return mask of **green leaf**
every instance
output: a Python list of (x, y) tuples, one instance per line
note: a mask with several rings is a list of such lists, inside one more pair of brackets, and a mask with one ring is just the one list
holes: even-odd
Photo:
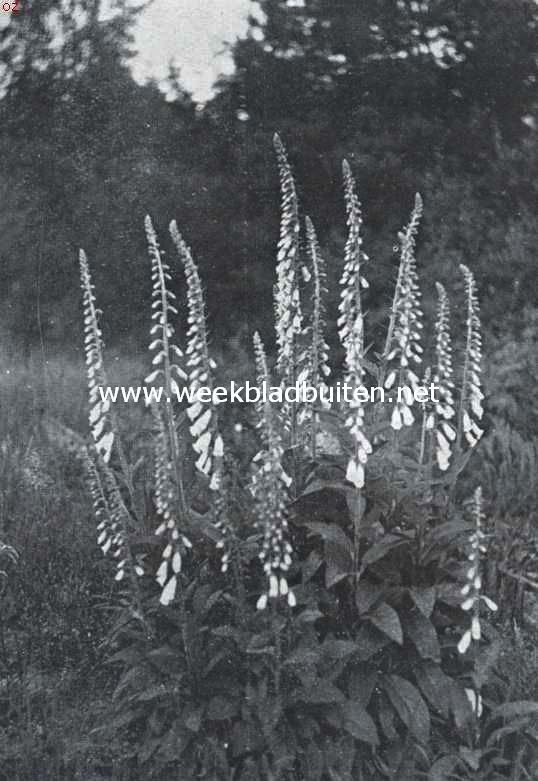
[[(341, 527), (335, 524), (328, 524), (316, 522), (309, 522), (304, 525), (315, 535), (321, 536), (323, 540), (326, 565), (325, 580), (326, 588), (330, 588), (351, 573), (353, 566), (353, 561), (351, 553), (352, 545), (350, 540)], [(317, 562), (317, 558), (313, 558), (313, 564)]]
[(382, 559), (398, 547), (409, 543), (409, 540), (396, 535), (387, 534), (381, 541), (373, 544), (367, 551), (362, 558), (361, 566), (363, 570), (374, 563)]
[(166, 764), (180, 759), (183, 753), (187, 749), (190, 740), (193, 736), (189, 733), (185, 731), (175, 722), (172, 727), (165, 735), (162, 739), (158, 752), (157, 764), (160, 760)]
[(285, 666), (311, 667), (317, 665), (320, 660), (320, 652), (318, 649), (306, 648), (299, 648), (292, 653), (284, 662)]
[(336, 639), (332, 636), (328, 636), (323, 643), (321, 647), (321, 651), (325, 660), (332, 662), (341, 660), (354, 654), (357, 652), (357, 646), (355, 642), (351, 640), (344, 640)]
[(491, 711), (489, 720), (492, 721), (498, 718), (510, 719), (538, 714), (538, 702), (534, 701), (527, 701), (523, 700), (506, 703), (496, 707)]
[(234, 724), (232, 736), (232, 749), (234, 757), (238, 757), (251, 752), (260, 746), (261, 740), (260, 736), (254, 725), (246, 721), (241, 721)]
[(311, 551), (311, 552), (305, 562), (302, 564), (303, 580), (306, 584), (316, 573), (323, 562), (323, 559), (317, 551)]
[(373, 657), (383, 648), (388, 644), (389, 639), (385, 633), (380, 632), (374, 625), (364, 624), (359, 630), (355, 639), (357, 647), (357, 658), (361, 661), (367, 661)]
[(140, 716), (139, 710), (134, 710), (128, 709), (123, 713), (119, 714), (110, 721), (105, 729), (110, 729), (112, 732), (120, 730), (138, 720), (139, 720)]
[(385, 591), (384, 587), (372, 584), (364, 580), (359, 582), (356, 592), (356, 604), (360, 615), (366, 613), (375, 602), (379, 601), (384, 595)]
[(179, 657), (177, 651), (169, 646), (162, 646), (158, 648), (150, 651), (147, 655), (147, 659), (162, 672), (166, 674), (169, 674), (171, 670), (177, 669)]
[[(192, 606), (193, 610), (196, 615), (202, 615), (205, 611), (209, 599), (213, 597), (213, 586), (210, 584), (205, 584), (196, 589), (195, 593), (192, 600)], [(222, 591), (216, 593), (220, 596)]]
[(403, 633), (402, 628), (398, 614), (395, 609), (386, 603), (383, 603), (378, 606), (366, 616), (375, 626), (392, 640), (401, 645), (403, 644)]
[(430, 733), (430, 717), (428, 708), (417, 688), (409, 681), (398, 675), (393, 674), (384, 676), (383, 687), (390, 701), (401, 720), (414, 736), (422, 743), (427, 743)]
[(528, 717), (526, 716), (519, 719), (515, 719), (507, 725), (494, 730), (488, 737), (487, 742), (487, 746), (492, 746), (497, 742), (511, 734), (515, 733), (524, 734), (525, 729), (529, 723)]
[(273, 641), (268, 633), (253, 635), (246, 649), (247, 654), (268, 654), (273, 655), (275, 652), (274, 646), (269, 644)]
[(229, 649), (225, 646), (223, 650), (216, 654), (212, 657), (204, 669), (204, 675), (207, 676), (217, 667), (225, 660), (229, 664), (231, 653), (230, 655)]
[(341, 580), (345, 578), (352, 572), (353, 564), (351, 553), (347, 545), (344, 548), (341, 544), (330, 541), (325, 541), (325, 558), (326, 562), (325, 579), (326, 589), (330, 588)]
[(449, 678), (435, 662), (425, 661), (414, 669), (414, 673), (416, 681), (420, 689), (432, 707), (438, 711), (447, 720), (450, 714), (450, 688), (453, 684), (452, 680)]
[(482, 757), (482, 749), (477, 749), (473, 750), (465, 746), (460, 746), (459, 751), (460, 755), (467, 765), (474, 771), (479, 771)]
[(238, 703), (228, 697), (216, 696), (210, 702), (207, 711), (207, 719), (214, 721), (220, 721), (229, 719), (234, 717), (238, 711), (237, 704)]
[(324, 542), (332, 542), (347, 550), (351, 551), (352, 545), (350, 538), (346, 534), (341, 527), (335, 524), (327, 524), (319, 522), (309, 522), (304, 525), (310, 530), (313, 535), (321, 536)]
[(343, 725), (345, 730), (356, 739), (376, 746), (379, 744), (379, 740), (376, 727), (373, 720), (366, 710), (358, 703), (348, 700), (342, 708), (344, 719)]
[(301, 701), (313, 704), (325, 704), (339, 702), (343, 702), (345, 698), (341, 690), (326, 680), (319, 678), (313, 680), (309, 687), (298, 694)]
[(219, 589), (211, 594), (204, 606), (203, 611), (205, 613), (209, 612), (211, 609), (219, 600), (224, 593), (223, 589)]
[(452, 607), (460, 607), (462, 602), (461, 589), (461, 585), (454, 583), (446, 582), (437, 586), (437, 599)]
[(164, 699), (170, 696), (170, 692), (164, 684), (156, 684), (149, 687), (140, 692), (136, 697), (137, 701), (144, 702), (150, 702), (154, 700)]
[(461, 684), (457, 681), (452, 680), (452, 685), (449, 689), (450, 709), (453, 715), (456, 726), (461, 729), (473, 718), (473, 712), (468, 698)]
[(457, 520), (453, 521), (449, 521), (434, 527), (429, 530), (426, 536), (426, 544), (445, 542), (464, 534), (468, 536), (472, 528), (470, 524), (463, 520)]
[(479, 651), (476, 655), (475, 660), (475, 669), (473, 675), (473, 681), (477, 690), (481, 690), (489, 679), (492, 670), (496, 666), (501, 649), (501, 642), (497, 639), (490, 643)]
[(430, 618), (435, 604), (436, 596), (436, 587), (431, 587), (429, 588), (419, 589), (410, 587), (409, 592), (413, 600), (420, 611), (426, 618)]
[(202, 722), (203, 713), (204, 709), (203, 706), (196, 706), (187, 704), (185, 707), (182, 714), (182, 722), (186, 728), (192, 732), (197, 733), (199, 732)]
[(349, 676), (348, 687), (348, 693), (350, 699), (357, 702), (365, 708), (367, 708), (378, 679), (378, 671), (374, 666), (367, 664), (362, 664), (354, 667)]
[(228, 625), (217, 627), (211, 630), (211, 634), (220, 638), (228, 638), (234, 641), (238, 646), (243, 647), (246, 643), (246, 637), (245, 632)]
[(441, 659), (441, 652), (439, 642), (436, 631), (430, 620), (417, 610), (415, 610), (411, 613), (407, 613), (402, 616), (404, 631), (406, 635), (416, 647), (419, 654), (423, 659), (431, 659), (439, 662)]
[(340, 704), (330, 704), (323, 710), (323, 716), (325, 721), (336, 730), (340, 732), (343, 728), (343, 716), (341, 706)]
[(245, 764), (243, 768), (240, 776), (238, 781), (260, 781), (260, 776), (258, 768), (254, 760), (252, 759), (248, 759)]
[(432, 765), (429, 771), (428, 781), (451, 781), (454, 777), (454, 772), (460, 761), (459, 757), (455, 755), (449, 755), (437, 759)]
[(159, 735), (158, 737), (150, 739), (146, 737), (143, 743), (140, 747), (137, 753), (137, 759), (141, 766), (146, 764), (160, 747), (162, 739)]
[(305, 757), (306, 771), (305, 778), (312, 779), (312, 781), (321, 781), (324, 768), (324, 759), (322, 751), (317, 747), (315, 743), (310, 742), (307, 747), (305, 753)]
[(312, 623), (319, 619), (323, 617), (323, 613), (317, 609), (305, 609), (299, 614), (295, 617), (295, 621), (302, 623)]
[(396, 721), (397, 717), (394, 710), (389, 701), (386, 697), (381, 697), (377, 706), (377, 716), (383, 733), (387, 740), (392, 743), (398, 741), (400, 737), (398, 734), (396, 727)]

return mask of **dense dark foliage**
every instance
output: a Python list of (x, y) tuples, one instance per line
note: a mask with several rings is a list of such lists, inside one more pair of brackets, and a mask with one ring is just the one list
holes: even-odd
[[(536, 195), (535, 177), (528, 175), (537, 157), (532, 119), (536, 79), (536, 5), (529, 0), (453, 2), (311, 1), (300, 3), (265, 0), (247, 36), (234, 45), (235, 73), (218, 84), (215, 98), (199, 111), (171, 72), (168, 100), (156, 84), (137, 85), (128, 67), (132, 52), (132, 30), (140, 9), (126, 0), (116, 3), (116, 16), (103, 22), (99, 0), (41, 2), (11, 18), (1, 37), (3, 96), (0, 102), (0, 147), (2, 151), (1, 286), (6, 303), (2, 325), (28, 349), (42, 337), (47, 344), (65, 345), (65, 329), (75, 321), (75, 303), (71, 294), (77, 245), (84, 245), (93, 258), (96, 277), (106, 291), (102, 299), (112, 331), (120, 339), (138, 329), (136, 309), (147, 293), (143, 271), (143, 236), (133, 230), (150, 206), (156, 214), (175, 214), (193, 245), (210, 285), (209, 304), (216, 333), (230, 336), (257, 327), (267, 330), (276, 221), (276, 180), (270, 159), (270, 137), (276, 128), (284, 133), (306, 193), (305, 207), (316, 219), (327, 256), (340, 251), (344, 229), (334, 173), (342, 156), (354, 157), (362, 196), (368, 205), (369, 241), (380, 281), (391, 268), (394, 236), (414, 191), (420, 189), (428, 204), (425, 242), (431, 277), (443, 279), (448, 258), (471, 264), (484, 291), (503, 309), (516, 311), (536, 293), (532, 254), (537, 235), (529, 212)], [(495, 325), (486, 299), (486, 325)]]

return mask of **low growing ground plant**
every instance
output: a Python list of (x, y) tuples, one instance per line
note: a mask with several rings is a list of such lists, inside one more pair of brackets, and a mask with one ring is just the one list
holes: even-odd
[[(122, 767), (128, 778), (343, 781), (347, 779), (530, 779), (536, 770), (536, 731), (532, 727), (538, 704), (532, 700), (505, 701), (506, 687), (494, 674), (501, 643), (485, 572), (495, 537), (480, 484), (462, 494), (460, 478), (483, 434), (482, 348), (478, 294), (473, 272), (462, 264), (454, 289), (463, 290), (464, 321), (458, 329), (451, 319), (450, 292), (438, 284), (436, 321), (425, 324), (415, 249), (423, 205), (418, 194), (409, 222), (399, 235), (400, 261), (384, 340), (368, 330), (368, 259), (363, 246), (361, 208), (351, 167), (344, 161), (343, 172), (348, 235), (342, 267), (337, 327), (344, 365), (333, 366), (325, 319), (325, 264), (312, 219), (302, 217), (286, 150), (277, 135), (275, 145), (283, 195), (274, 292), (276, 357), (273, 365), (259, 333), (252, 336), (256, 381), (291, 387), (298, 381), (334, 389), (336, 381), (384, 387), (438, 385), (438, 401), (419, 405), (406, 395), (393, 404), (334, 401), (323, 404), (260, 402), (239, 421), (226, 405), (168, 403), (147, 409), (147, 436), (137, 445), (110, 404), (102, 400), (98, 388), (107, 384), (102, 337), (88, 258), (80, 256), (92, 446), (74, 437), (72, 447), (83, 464), (95, 511), (99, 547), (111, 561), (111, 575), (117, 582), (117, 617), (111, 634), (109, 662), (120, 670), (111, 717), (94, 737), (121, 747)], [(175, 222), (169, 226), (174, 253), (162, 251), (150, 218), (146, 219), (152, 286), (148, 385), (161, 385), (172, 400), (177, 388), (217, 387), (220, 371), (213, 357), (202, 284), (196, 263)], [(177, 271), (184, 277), (184, 301), (177, 297)]]

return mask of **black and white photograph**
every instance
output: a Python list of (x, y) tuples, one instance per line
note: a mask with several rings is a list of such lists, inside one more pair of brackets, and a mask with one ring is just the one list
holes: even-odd
[(12, 0), (0, 2), (0, 781), (538, 781), (538, 66), (538, 0)]

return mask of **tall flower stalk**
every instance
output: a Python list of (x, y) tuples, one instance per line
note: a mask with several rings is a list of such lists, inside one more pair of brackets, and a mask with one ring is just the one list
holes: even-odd
[(186, 363), (188, 371), (188, 382), (192, 398), (196, 398), (202, 388), (209, 389), (210, 402), (205, 405), (197, 398), (187, 409), (187, 415), (190, 421), (190, 431), (193, 441), (193, 449), (197, 455), (196, 468), (209, 478), (211, 490), (216, 490), (220, 487), (223, 452), (223, 442), (218, 426), (217, 408), (213, 405), (214, 393), (213, 373), (216, 367), (215, 361), (210, 357), (209, 350), (204, 295), (199, 273), (189, 248), (178, 230), (177, 224), (174, 220), (170, 226), (171, 236), (183, 265), (187, 286), (188, 326), (187, 334)]
[(435, 344), (436, 363), (433, 378), (433, 383), (436, 387), (438, 398), (430, 415), (428, 427), (432, 429), (435, 439), (435, 453), (438, 467), (442, 471), (446, 471), (450, 464), (450, 459), (452, 454), (451, 445), (456, 438), (456, 433), (450, 421), (455, 417), (455, 411), (452, 354), (452, 346), (450, 330), (450, 306), (448, 296), (444, 287), (440, 283), (436, 283), (438, 295), (438, 305), (435, 326), (436, 337)]
[(82, 463), (97, 523), (98, 544), (104, 554), (115, 562), (115, 581), (120, 582), (125, 581), (128, 587), (127, 592), (131, 601), (133, 615), (142, 622), (147, 632), (151, 634), (144, 610), (139, 582), (139, 578), (144, 575), (143, 558), (134, 553), (131, 544), (131, 534), (133, 530), (134, 518), (125, 503), (114, 472), (98, 453), (93, 456), (85, 446), (77, 445), (75, 453)]
[[(281, 191), (281, 211), (280, 234), (277, 253), (276, 280), (274, 291), (275, 324), (277, 348), (277, 369), (283, 386), (295, 386), (299, 373), (299, 349), (298, 340), (303, 331), (303, 318), (300, 297), (299, 274), (300, 226), (296, 188), (294, 179), (285, 148), (279, 136), (275, 133), (274, 144), (277, 159)], [(296, 405), (284, 404), (283, 411), (284, 422), (289, 431), (291, 448), (295, 448), (298, 444), (297, 415)]]
[(110, 410), (111, 403), (108, 399), (102, 400), (99, 391), (99, 387), (105, 388), (107, 384), (103, 355), (102, 332), (99, 325), (94, 289), (87, 257), (84, 251), (80, 250), (79, 259), (81, 284), (83, 295), (84, 341), (87, 377), (89, 393), (89, 425), (96, 449), (106, 463), (110, 462), (115, 436)]
[[(364, 358), (364, 319), (362, 301), (362, 291), (370, 287), (362, 271), (363, 264), (369, 260), (363, 249), (361, 205), (356, 190), (356, 184), (349, 164), (344, 159), (343, 166), (344, 192), (347, 216), (348, 234), (345, 250), (344, 268), (340, 283), (341, 289), (339, 308), (339, 316), (337, 321), (339, 337), (345, 352), (345, 383), (356, 389), (363, 386), (365, 377)], [(345, 426), (349, 432), (352, 442), (352, 451), (347, 465), (346, 479), (356, 487), (356, 497), (353, 514), (354, 538), (354, 565), (355, 573), (359, 572), (360, 538), (362, 519), (362, 506), (361, 491), (365, 483), (365, 468), (367, 460), (372, 451), (372, 446), (365, 432), (365, 413), (363, 404), (354, 393), (346, 408)]]
[(96, 306), (96, 299), (88, 260), (85, 252), (81, 249), (79, 255), (80, 276), (83, 296), (84, 345), (89, 396), (89, 426), (96, 450), (106, 466), (110, 463), (112, 453), (116, 452), (124, 483), (128, 492), (131, 513), (135, 513), (135, 495), (132, 476), (132, 471), (125, 453), (118, 431), (117, 421), (108, 399), (102, 399), (99, 389), (105, 389), (108, 383), (103, 354), (102, 332), (98, 320), (99, 311)]
[(477, 421), (481, 420), (483, 413), (482, 403), (484, 396), (481, 386), (481, 372), (482, 342), (479, 304), (474, 276), (466, 265), (461, 264), (460, 269), (463, 275), (465, 284), (466, 310), (466, 338), (463, 369), (460, 393), (457, 432), (456, 440), (458, 449), (461, 449), (463, 436), (471, 448), (475, 447), (483, 433)]
[[(171, 458), (177, 443), (171, 444), (169, 423), (155, 404), (153, 410), (155, 422), (154, 450), (155, 466), (155, 500), (156, 510), (162, 521), (154, 533), (165, 541), (159, 567), (156, 574), (156, 579), (161, 588), (160, 603), (166, 606), (174, 600), (182, 570), (185, 555), (192, 548), (192, 544), (184, 529), (186, 522), (186, 515), (180, 514), (181, 502), (178, 494), (177, 469)], [(182, 453), (177, 452), (178, 460), (182, 458)]]
[[(299, 377), (299, 382), (307, 381), (321, 392), (327, 388), (326, 381), (330, 374), (330, 369), (328, 364), (329, 356), (329, 347), (325, 339), (326, 323), (326, 315), (324, 297), (327, 292), (325, 262), (321, 253), (316, 231), (312, 220), (307, 216), (306, 221), (307, 244), (311, 270), (312, 296), (312, 311), (309, 325), (306, 330), (309, 337), (305, 366)], [(310, 446), (312, 460), (316, 459), (317, 438), (319, 422), (319, 415), (312, 405), (307, 405), (306, 419), (310, 422)]]
[(464, 633), (458, 644), (458, 650), (460, 654), (465, 654), (473, 641), (478, 642), (481, 638), (480, 611), (481, 603), (485, 604), (490, 610), (497, 611), (497, 605), (488, 597), (482, 593), (481, 556), (488, 551), (484, 543), (486, 536), (483, 530), (482, 489), (478, 486), (473, 496), (472, 513), (474, 521), (474, 529), (469, 538), (469, 544), (468, 563), (466, 573), (466, 584), (461, 588), (461, 593), (464, 599), (461, 605), (462, 610), (470, 614), (471, 618), (470, 626)]
[[(400, 235), (401, 249), (400, 263), (382, 361), (382, 376), (385, 389), (390, 390), (396, 383), (401, 387), (406, 385), (414, 392), (421, 383), (415, 370), (422, 362), (423, 349), (421, 343), (423, 324), (423, 315), (420, 302), (421, 297), (416, 266), (415, 251), (416, 237), (423, 209), (422, 198), (417, 193), (409, 224)], [(394, 407), (391, 419), (391, 427), (396, 430), (412, 425), (414, 421), (412, 409), (414, 398), (403, 393)]]
[[(287, 575), (292, 563), (292, 548), (288, 538), (289, 534), (287, 514), (288, 490), (291, 484), (291, 479), (282, 466), (283, 446), (279, 430), (279, 422), (276, 418), (270, 402), (261, 401), (257, 404), (258, 424), (263, 447), (254, 459), (254, 469), (251, 488), (253, 496), (258, 527), (263, 530), (263, 538), (262, 549), (259, 554), (267, 580), (267, 589), (258, 599), (257, 608), (261, 610), (266, 608), (269, 599), (285, 597), (289, 606), (293, 607), (296, 603), (295, 597), (288, 584)], [(257, 380), (260, 386), (265, 382), (269, 383), (269, 374), (264, 347), (259, 334), (254, 334), (254, 346)]]
[(165, 417), (167, 432), (167, 447), (169, 468), (174, 473), (176, 498), (178, 505), (176, 513), (185, 516), (187, 511), (183, 485), (183, 477), (181, 469), (180, 449), (177, 431), (177, 421), (172, 401), (178, 392), (179, 384), (186, 380), (187, 376), (181, 365), (184, 359), (183, 353), (174, 339), (175, 331), (171, 318), (179, 316), (175, 305), (176, 295), (168, 288), (171, 277), (169, 265), (164, 261), (150, 217), (145, 217), (145, 230), (151, 265), (152, 291), (152, 325), (150, 330), (151, 342), (148, 349), (152, 357), (152, 372), (145, 379), (146, 383), (151, 384), (158, 380), (162, 381), (167, 398), (171, 400), (165, 407)]
[[(356, 388), (362, 385), (365, 377), (364, 362), (364, 321), (361, 297), (361, 291), (368, 288), (368, 283), (362, 273), (362, 263), (369, 259), (362, 249), (363, 240), (361, 234), (362, 222), (361, 207), (356, 191), (356, 184), (349, 165), (345, 160), (343, 164), (344, 187), (348, 228), (348, 237), (345, 250), (344, 269), (341, 280), (341, 292), (338, 321), (340, 341), (345, 351), (345, 381), (351, 386)], [(364, 432), (364, 406), (353, 396), (345, 422), (354, 442), (352, 455), (348, 463), (346, 477), (360, 490), (364, 485), (364, 469), (368, 456), (373, 450)]]
[(166, 606), (174, 599), (185, 553), (192, 546), (184, 531), (188, 517), (182, 466), (182, 454), (178, 434), (178, 423), (173, 400), (187, 376), (181, 365), (184, 359), (183, 353), (175, 341), (175, 329), (171, 319), (179, 315), (175, 305), (176, 297), (169, 287), (171, 277), (169, 265), (164, 261), (151, 220), (148, 215), (145, 220), (145, 230), (151, 266), (152, 290), (152, 325), (150, 330), (151, 342), (149, 348), (152, 359), (153, 372), (144, 380), (150, 384), (158, 380), (162, 381), (166, 397), (170, 401), (165, 405), (163, 413), (155, 407), (153, 411), (156, 425), (155, 436), (155, 499), (157, 512), (162, 519), (155, 533), (164, 540), (161, 562), (156, 574), (156, 578), (162, 590), (160, 600)]
[(344, 159), (343, 166), (344, 192), (347, 215), (348, 235), (345, 249), (344, 268), (340, 283), (341, 291), (339, 307), (339, 316), (337, 322), (340, 341), (345, 350), (349, 340), (353, 338), (353, 332), (358, 317), (362, 316), (361, 291), (369, 287), (368, 283), (362, 272), (362, 265), (369, 259), (363, 250), (362, 228), (363, 224), (361, 206), (356, 190), (356, 184), (349, 163)]
[[(482, 585), (481, 560), (483, 555), (487, 553), (485, 542), (486, 535), (483, 530), (482, 489), (479, 485), (473, 494), (472, 513), (474, 521), (474, 529), (469, 538), (469, 551), (467, 557), (466, 583), (461, 589), (463, 600), (461, 606), (462, 610), (470, 615), (470, 627), (466, 629), (457, 646), (459, 654), (465, 654), (474, 646), (478, 646), (482, 636), (481, 621), (481, 606), (484, 605), (494, 613), (498, 608), (497, 604), (482, 592)], [(481, 690), (475, 678), (475, 688), (464, 688), (475, 717), (477, 726), (483, 709)]]

